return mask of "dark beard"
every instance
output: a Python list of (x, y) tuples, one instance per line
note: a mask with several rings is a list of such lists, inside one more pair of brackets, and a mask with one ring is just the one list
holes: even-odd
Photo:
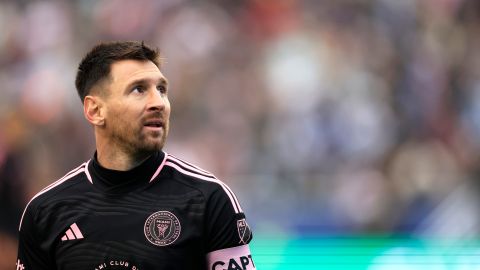
[(141, 158), (149, 156), (154, 153), (162, 150), (165, 144), (167, 135), (168, 135), (169, 125), (168, 120), (165, 124), (163, 132), (161, 134), (161, 140), (153, 142), (148, 142), (146, 135), (142, 133), (142, 128), (138, 129), (134, 134), (129, 133), (127, 129), (123, 128), (119, 128), (113, 131), (111, 135), (114, 142), (120, 147), (127, 153), (131, 156), (136, 158)]

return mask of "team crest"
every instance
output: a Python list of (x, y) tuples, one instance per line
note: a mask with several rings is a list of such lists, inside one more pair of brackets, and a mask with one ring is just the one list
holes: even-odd
[(148, 241), (155, 245), (160, 246), (166, 246), (171, 244), (176, 241), (179, 236), (181, 231), (181, 227), (180, 223), (178, 219), (175, 215), (168, 211), (158, 211), (149, 216), (146, 221), (144, 227), (144, 233)]
[(237, 228), (239, 236), (240, 241), (239, 243), (247, 244), (250, 239), (252, 234), (248, 224), (247, 223), (245, 218), (244, 218), (240, 220), (237, 220)]

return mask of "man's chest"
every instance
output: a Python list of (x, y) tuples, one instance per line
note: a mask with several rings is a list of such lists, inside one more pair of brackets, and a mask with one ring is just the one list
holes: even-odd
[(87, 196), (82, 200), (71, 200), (55, 202), (57, 211), (51, 211), (48, 223), (51, 224), (45, 244), (49, 246), (51, 253), (55, 260), (58, 269), (80, 269), (84, 270), (111, 269), (202, 269), (204, 265), (204, 204), (202, 199), (192, 194), (177, 197), (164, 196), (128, 197), (109, 197)]

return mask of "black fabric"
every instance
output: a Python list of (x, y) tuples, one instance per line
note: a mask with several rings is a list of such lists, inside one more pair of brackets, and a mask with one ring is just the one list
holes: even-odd
[(94, 186), (102, 190), (103, 192), (112, 194), (130, 192), (134, 191), (140, 187), (147, 185), (164, 157), (164, 152), (156, 152), (136, 167), (128, 171), (121, 171), (104, 168), (97, 160), (97, 154), (96, 152), (89, 165), (89, 170), (96, 181), (94, 181)]
[[(102, 168), (94, 158), (86, 165), (81, 166), (37, 195), (26, 207), (19, 234), (19, 253), (18, 261), (25, 270), (60, 269), (78, 270), (113, 269), (140, 269), (144, 270), (179, 269), (205, 269), (206, 261), (206, 254), (212, 251), (243, 245), (251, 241), (251, 233), (248, 227), (242, 226), (245, 216), (240, 210), (234, 195), (227, 186), (218, 182), (211, 174), (161, 152), (152, 156), (141, 164), (126, 173)], [(150, 178), (161, 168), (157, 176), (150, 183)], [(88, 174), (92, 177), (93, 185), (88, 178)]]

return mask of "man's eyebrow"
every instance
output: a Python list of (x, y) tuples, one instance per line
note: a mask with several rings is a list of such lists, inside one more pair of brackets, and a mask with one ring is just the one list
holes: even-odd
[(168, 81), (166, 78), (162, 77), (157, 80), (155, 79), (138, 79), (131, 82), (126, 86), (129, 87), (130, 87), (134, 85), (145, 84), (147, 84), (152, 81), (156, 81), (157, 83), (155, 84), (160, 85), (168, 86)]

